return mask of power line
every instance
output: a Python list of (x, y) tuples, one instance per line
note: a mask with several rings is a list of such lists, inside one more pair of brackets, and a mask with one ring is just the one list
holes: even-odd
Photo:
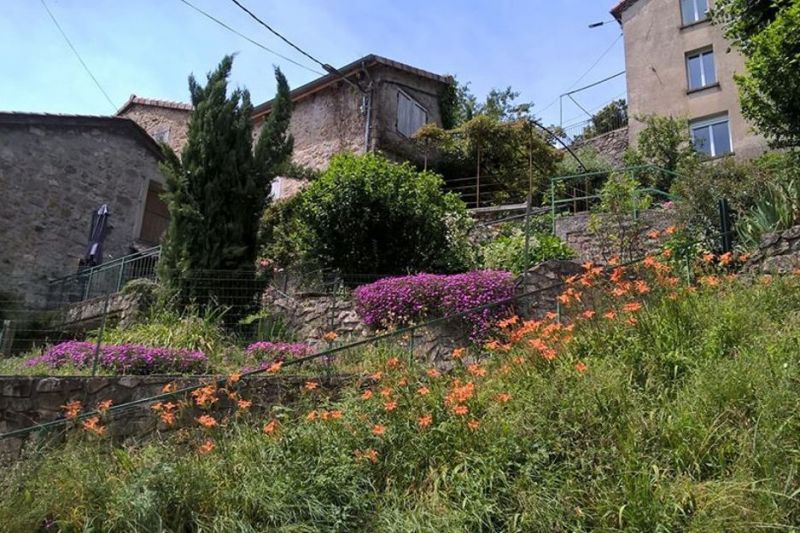
[(44, 0), (40, 0), (41, 3), (66, 42), (81, 64), (87, 73), (91, 78), (97, 87), (111, 106), (114, 112), (117, 112), (117, 107), (103, 88), (96, 77), (93, 74), (77, 50), (68, 37), (47, 5)]
[[(563, 92), (567, 92), (573, 88), (589, 74), (600, 62), (614, 47), (617, 43), (622, 38), (623, 34), (620, 34), (611, 44), (579, 78)], [(545, 107), (538, 112), (541, 113), (545, 111), (554, 105), (560, 100), (560, 96), (557, 97)]]
[(278, 57), (299, 67), (316, 74), (323, 75), (326, 73), (311, 68), (275, 51), (247, 36), (233, 28), (224, 22), (186, 0), (180, 0), (181, 2), (228, 30), (258, 47)]
[(363, 93), (367, 92), (358, 82), (354, 82), (350, 80), (335, 68), (330, 65), (319, 60), (305, 51), (282, 35), (268, 24), (262, 20), (246, 7), (238, 0), (231, 0), (235, 5), (245, 12), (258, 23), (309, 59), (318, 64), (328, 73), (336, 75), (345, 82)]
[(278, 32), (265, 22), (263, 21), (251, 11), (243, 5), (237, 0), (230, 0), (236, 5), (245, 12), (252, 18), (286, 43), (311, 60), (327, 70), (328, 65), (315, 58)]

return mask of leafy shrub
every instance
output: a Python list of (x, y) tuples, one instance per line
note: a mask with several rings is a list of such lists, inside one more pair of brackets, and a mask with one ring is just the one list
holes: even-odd
[(588, 228), (595, 236), (606, 259), (614, 256), (628, 260), (636, 258), (641, 254), (641, 242), (645, 226), (643, 221), (638, 217), (638, 213), (651, 206), (652, 200), (650, 196), (640, 191), (641, 185), (630, 172), (614, 172), (609, 177), (600, 192), (600, 204), (593, 209)]
[(524, 230), (516, 225), (504, 231), (496, 238), (483, 247), (482, 252), (485, 268), (493, 270), (506, 270), (519, 275), (527, 266), (531, 267), (548, 260), (570, 259), (576, 256), (566, 243), (556, 236), (549, 233), (540, 232), (534, 233), (530, 236), (527, 263), (525, 259), (525, 239)]
[(108, 329), (104, 332), (103, 343), (116, 344), (132, 344), (145, 346), (203, 352), (213, 358), (219, 357), (231, 341), (223, 330), (220, 312), (207, 309), (202, 316), (196, 310), (189, 308), (182, 313), (166, 308), (155, 310), (142, 322), (131, 326)]
[[(354, 292), (357, 313), (368, 326), (378, 328), (388, 328), (406, 325), (426, 319), (458, 313), (484, 304), (509, 298), (514, 294), (513, 276), (507, 272), (486, 270), (453, 275), (420, 274), (409, 276), (387, 278), (357, 288)], [(495, 321), (508, 314), (508, 305), (488, 308), (467, 316), (463, 319), (470, 327), (471, 337), (476, 340), (484, 339)]]
[[(140, 375), (160, 373), (201, 373), (206, 370), (208, 361), (202, 352), (183, 349), (157, 348), (132, 344), (111, 345), (102, 344), (98, 356), (98, 368), (117, 374), (136, 374)], [(67, 366), (79, 369), (92, 368), (97, 346), (94, 342), (69, 341), (49, 347), (42, 355), (28, 359), (25, 364), (29, 366), (43, 365), (56, 369)]]
[(755, 162), (754, 166), (760, 179), (759, 187), (753, 191), (754, 198), (749, 208), (739, 208), (740, 216), (736, 223), (737, 235), (742, 246), (751, 249), (757, 247), (764, 235), (768, 233), (787, 229), (800, 222), (800, 152), (769, 153)]
[(742, 163), (730, 157), (699, 166), (693, 173), (677, 178), (671, 190), (679, 198), (676, 202), (676, 213), (680, 224), (695, 238), (704, 241), (707, 246), (716, 247), (719, 242), (719, 230), (720, 226), (718, 201), (723, 198), (727, 199), (730, 207), (736, 213), (743, 214), (749, 211), (762, 191), (771, 180), (770, 174), (757, 163), (750, 162)]
[(643, 122), (646, 126), (638, 134), (635, 147), (629, 148), (625, 155), (625, 162), (626, 166), (653, 165), (669, 172), (652, 171), (644, 173), (640, 177), (640, 182), (664, 191), (669, 191), (674, 178), (674, 173), (682, 175), (691, 174), (697, 166), (699, 158), (693, 147), (686, 119), (682, 119), (652, 115), (636, 117), (637, 121)]
[(462, 271), (470, 266), (468, 248), (464, 244), (470, 221), (464, 205), (456, 195), (442, 193), (442, 178), (429, 172), (418, 172), (410, 164), (395, 164), (374, 153), (362, 156), (344, 154), (335, 157), (322, 177), (312, 183), (290, 202), (269, 212), (262, 221), (263, 249), (264, 258), (285, 266), (289, 262), (318, 262), (319, 266), (351, 274), (397, 274), (410, 271), (428, 270), (449, 272)]

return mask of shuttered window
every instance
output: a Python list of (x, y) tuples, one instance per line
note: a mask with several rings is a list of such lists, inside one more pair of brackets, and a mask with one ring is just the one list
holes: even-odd
[(407, 137), (411, 137), (417, 130), (427, 123), (427, 111), (419, 104), (408, 95), (402, 91), (398, 91), (397, 102), (397, 118), (396, 127), (398, 132)]

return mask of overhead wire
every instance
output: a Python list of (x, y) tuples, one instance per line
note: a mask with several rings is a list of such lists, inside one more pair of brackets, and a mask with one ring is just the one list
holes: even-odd
[(47, 12), (50, 18), (70, 48), (94, 83), (110, 105), (115, 113), (118, 108), (114, 103), (86, 63), (61, 26), (52, 12), (49, 8), (44, 0), (40, 0), (41, 4)]
[[(592, 64), (579, 78), (562, 92), (568, 92), (584, 79), (614, 47), (619, 42), (623, 35), (621, 32), (611, 44)], [(550, 108), (558, 102), (561, 96), (561, 94), (546, 106), (538, 111), (540, 114)]]
[(187, 0), (179, 0), (184, 4), (221, 26), (229, 31), (246, 40), (252, 44), (288, 62), (313, 73), (320, 75), (324, 75), (325, 73), (303, 64), (272, 49), (242, 33), (221, 20), (195, 5)]

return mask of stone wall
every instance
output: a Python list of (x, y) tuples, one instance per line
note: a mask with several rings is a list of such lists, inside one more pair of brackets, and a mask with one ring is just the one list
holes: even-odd
[[(100, 401), (112, 400), (114, 406), (162, 394), (163, 385), (174, 383), (178, 389), (212, 382), (217, 376), (198, 376), (192, 377), (168, 376), (59, 377), (0, 376), (0, 433), (10, 432), (36, 424), (52, 421), (63, 417), (63, 405), (72, 400), (79, 400), (88, 410), (94, 408)], [(242, 396), (253, 401), (252, 410), (256, 412), (265, 411), (272, 405), (289, 403), (295, 400), (309, 376), (265, 376), (260, 375), (242, 379), (238, 386)], [(111, 417), (107, 425), (113, 439), (144, 438), (157, 429), (168, 429), (163, 426), (159, 427), (150, 405), (145, 403)], [(0, 440), (0, 464), (18, 458), (27, 445), (47, 436), (31, 434), (25, 437)], [(333, 376), (319, 379), (325, 392), (332, 395), (345, 383), (352, 379), (346, 376)], [(232, 410), (231, 402), (221, 401), (216, 406), (217, 414), (224, 415)], [(58, 436), (60, 432), (56, 431), (52, 435)]]
[[(592, 213), (585, 212), (557, 218), (555, 225), (555, 234), (569, 245), (576, 253), (579, 261), (590, 261), (600, 264), (605, 264), (609, 258), (616, 253), (611, 250), (604, 250), (603, 239), (604, 227), (600, 225), (600, 236), (590, 231), (589, 226)], [(657, 207), (639, 213), (639, 219), (643, 222), (639, 243), (632, 255), (637, 257), (656, 250), (660, 248), (659, 241), (649, 238), (646, 234), (653, 230), (662, 231), (675, 223), (675, 214), (673, 209)]]
[(149, 182), (162, 183), (164, 179), (158, 167), (160, 157), (157, 145), (131, 121), (120, 118), (71, 117), (9, 114), (0, 118), (0, 190), (3, 194), (0, 210), (0, 292), (11, 292), (25, 298), (27, 304), (41, 304), (46, 295), (47, 280), (77, 271), (79, 261), (87, 247), (92, 213), (103, 204), (108, 204), (110, 228), (103, 245), (104, 259), (109, 259), (129, 254), (133, 243), (139, 236)]
[[(354, 88), (342, 81), (333, 84), (294, 103), (289, 129), (294, 139), (294, 149), (292, 158), (295, 163), (317, 169), (324, 169), (333, 155), (342, 152), (365, 153), (365, 117), (361, 110), (361, 94)], [(263, 116), (254, 121), (254, 133), (259, 134), (264, 120)]]
[(596, 151), (615, 168), (624, 167), (624, 155), (629, 145), (628, 126), (618, 129), (581, 142), (576, 143), (570, 148), (577, 150), (586, 147), (590, 148)]
[(764, 237), (757, 252), (753, 254), (745, 267), (746, 271), (753, 273), (785, 274), (791, 273), (800, 268), (800, 224), (784, 231), (769, 234)]
[(139, 104), (134, 103), (118, 115), (130, 119), (137, 123), (150, 135), (159, 141), (167, 143), (176, 154), (180, 155), (187, 140), (189, 118), (191, 114), (191, 109), (181, 109)]

